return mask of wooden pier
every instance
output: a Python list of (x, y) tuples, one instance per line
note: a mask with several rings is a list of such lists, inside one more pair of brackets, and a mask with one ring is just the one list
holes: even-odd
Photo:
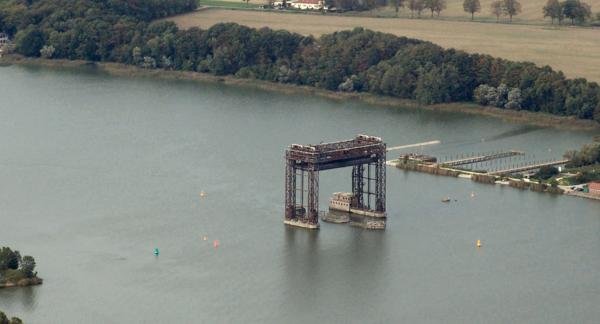
[(551, 166), (563, 165), (569, 162), (568, 158), (563, 160), (558, 160), (546, 162), (538, 163), (531, 164), (507, 169), (490, 172), (486, 173), (489, 175), (503, 175), (522, 172), (527, 171), (538, 169), (542, 167)]
[(456, 166), (477, 163), (497, 159), (505, 158), (520, 155), (524, 155), (525, 153), (521, 151), (511, 150), (508, 151), (490, 154), (475, 156), (453, 160), (441, 163), (442, 165), (447, 166)]

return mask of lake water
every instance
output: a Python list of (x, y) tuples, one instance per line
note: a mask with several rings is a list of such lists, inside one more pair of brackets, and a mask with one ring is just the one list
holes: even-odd
[[(311, 322), (364, 323), (514, 323), (598, 323), (600, 312), (600, 203), (577, 198), (536, 193), (387, 168), (388, 225), (386, 231), (370, 231), (348, 226), (323, 223), (317, 232), (283, 226), (284, 148), (291, 143), (315, 143), (353, 138), (358, 132), (380, 136), (391, 146), (440, 139), (444, 144), (425, 149), (425, 153), (445, 155), (506, 149), (525, 150), (537, 159), (560, 158), (563, 152), (591, 141), (592, 133), (555, 130), (505, 123), (497, 119), (374, 106), (359, 102), (338, 101), (221, 85), (136, 78), (116, 78), (89, 70), (55, 70), (11, 66), (0, 68), (0, 246), (10, 246), (36, 258), (43, 286), (0, 290), (0, 309), (29, 323), (302, 323)], [(350, 190), (350, 168), (321, 173), (321, 208), (325, 208), (329, 193)], [(458, 201), (443, 205), (439, 199), (449, 195)], [(484, 247), (476, 249), (475, 240), (481, 239)], [(160, 256), (154, 257), (153, 248), (160, 248)], [(216, 250), (212, 245), (213, 239), (221, 242)]]

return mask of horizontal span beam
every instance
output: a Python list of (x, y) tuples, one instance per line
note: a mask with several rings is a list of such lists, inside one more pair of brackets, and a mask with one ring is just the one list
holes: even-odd
[(320, 171), (347, 167), (351, 166), (377, 162), (380, 159), (376, 157), (366, 157), (364, 158), (353, 159), (341, 161), (337, 161), (325, 163), (314, 163), (316, 164), (308, 163), (300, 163), (295, 165), (295, 168), (301, 170), (306, 170), (304, 171), (310, 170), (315, 165), (315, 169)]
[(411, 144), (398, 146), (387, 148), (387, 151), (390, 151), (403, 149), (417, 147), (432, 145), (436, 145), (441, 143), (441, 141), (439, 140), (435, 140), (426, 142)]

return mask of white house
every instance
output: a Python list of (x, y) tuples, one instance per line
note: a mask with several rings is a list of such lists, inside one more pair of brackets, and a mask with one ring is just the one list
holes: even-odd
[(4, 47), (2, 46), (9, 44), (10, 40), (7, 34), (0, 32), (0, 47)]
[(322, 0), (294, 0), (290, 2), (290, 6), (293, 8), (303, 10), (320, 10), (324, 8), (324, 1)]
[[(319, 10), (324, 9), (324, 0), (287, 0), (286, 3), (286, 7), (289, 8), (304, 10)], [(283, 1), (279, 0), (272, 3), (275, 8), (284, 8)]]
[(2, 55), (6, 53), (7, 53), (9, 44), (10, 46), (10, 40), (7, 34), (0, 32), (0, 57), (4, 56)]

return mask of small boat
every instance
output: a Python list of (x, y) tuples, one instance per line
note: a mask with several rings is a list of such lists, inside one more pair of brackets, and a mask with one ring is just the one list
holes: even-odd
[(448, 197), (446, 197), (441, 200), (441, 201), (445, 203), (447, 203), (451, 201), (452, 200)]

